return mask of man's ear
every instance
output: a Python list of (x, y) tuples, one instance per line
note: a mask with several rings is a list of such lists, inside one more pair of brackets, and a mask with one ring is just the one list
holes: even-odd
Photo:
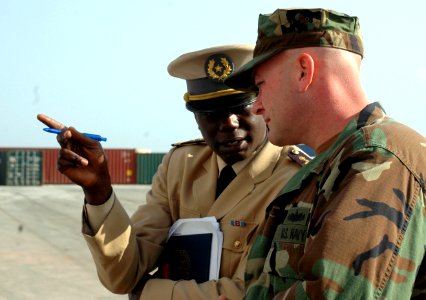
[(299, 75), (298, 76), (299, 91), (304, 92), (307, 90), (312, 82), (315, 69), (314, 62), (312, 56), (306, 53), (301, 53), (298, 58)]

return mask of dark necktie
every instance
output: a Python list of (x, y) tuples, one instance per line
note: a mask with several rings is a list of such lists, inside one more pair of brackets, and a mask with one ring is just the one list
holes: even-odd
[(217, 184), (216, 194), (216, 198), (220, 197), (219, 196), (222, 192), (227, 186), (236, 176), (236, 174), (233, 169), (231, 165), (226, 165), (222, 170), (218, 179)]

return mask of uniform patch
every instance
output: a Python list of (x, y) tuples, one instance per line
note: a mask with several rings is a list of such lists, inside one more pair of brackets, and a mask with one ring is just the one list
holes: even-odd
[(288, 210), (285, 218), (282, 224), (277, 227), (274, 238), (274, 242), (281, 242), (295, 244), (304, 244), (306, 240), (308, 230), (308, 226), (310, 214), (310, 209), (305, 207), (293, 207)]
[(274, 241), (278, 241), (287, 243), (298, 244), (304, 244), (306, 239), (307, 231), (307, 226), (297, 225), (282, 224), (278, 226), (274, 240)]

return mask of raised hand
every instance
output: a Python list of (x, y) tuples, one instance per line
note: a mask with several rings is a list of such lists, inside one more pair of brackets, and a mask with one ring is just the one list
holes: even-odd
[(85, 136), (74, 128), (66, 126), (52, 118), (40, 113), (36, 118), (49, 127), (64, 130), (57, 135), (57, 141), (61, 147), (57, 164), (58, 170), (66, 176), (72, 181), (83, 188), (87, 202), (94, 205), (98, 205), (103, 203), (110, 197), (112, 190), (111, 183), (107, 160), (102, 147), (99, 142)]

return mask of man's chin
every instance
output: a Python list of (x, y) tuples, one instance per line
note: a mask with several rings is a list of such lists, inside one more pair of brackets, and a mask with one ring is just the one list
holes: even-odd
[(229, 164), (230, 163), (234, 163), (238, 161), (241, 161), (245, 159), (249, 156), (248, 149), (248, 148), (229, 149), (227, 146), (226, 148), (222, 148), (220, 152), (218, 153), (221, 158), (226, 162)]

